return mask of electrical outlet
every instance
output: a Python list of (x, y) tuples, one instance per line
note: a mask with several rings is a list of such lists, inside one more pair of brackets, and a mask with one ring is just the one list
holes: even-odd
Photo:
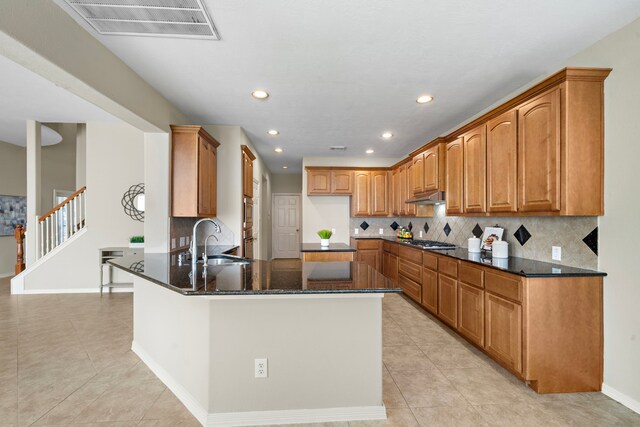
[(419, 232), (419, 237), (422, 238), (423, 236), (423, 232), (421, 229)]
[(176, 247), (176, 240), (177, 239), (173, 238), (171, 240), (171, 249), (175, 249)]
[(354, 234), (357, 235), (359, 234), (359, 229), (357, 228), (354, 229)]
[(336, 234), (336, 229), (334, 228), (331, 229), (332, 234), (336, 235), (334, 234)]
[(265, 359), (255, 359), (255, 378), (267, 378), (268, 376), (268, 359), (264, 358)]
[(384, 232), (383, 228), (379, 228), (379, 234), (382, 235), (384, 234)]
[(559, 246), (552, 246), (552, 259), (557, 261), (561, 261), (562, 254), (561, 247)]
[(184, 247), (185, 245), (185, 237), (180, 237), (179, 242), (180, 247)]

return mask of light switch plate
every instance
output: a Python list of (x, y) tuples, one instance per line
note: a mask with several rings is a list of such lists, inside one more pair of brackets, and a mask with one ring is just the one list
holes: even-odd
[(384, 234), (384, 232), (383, 228), (379, 228), (379, 234), (382, 235)]
[(561, 247), (559, 246), (552, 246), (552, 259), (557, 261), (561, 261), (562, 254)]
[(357, 235), (359, 234), (359, 229), (357, 228), (354, 229), (354, 234)]
[(423, 232), (421, 229), (419, 232), (419, 237), (422, 238), (423, 236)]

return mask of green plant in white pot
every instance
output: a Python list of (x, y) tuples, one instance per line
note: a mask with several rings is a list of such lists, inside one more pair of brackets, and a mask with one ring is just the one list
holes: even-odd
[(134, 248), (143, 248), (144, 246), (144, 236), (133, 236), (131, 237), (130, 238), (129, 247)]
[(321, 240), (321, 246), (324, 247), (328, 247), (330, 243), (329, 242), (330, 237), (332, 236), (332, 232), (328, 230), (324, 229), (317, 232), (317, 233)]

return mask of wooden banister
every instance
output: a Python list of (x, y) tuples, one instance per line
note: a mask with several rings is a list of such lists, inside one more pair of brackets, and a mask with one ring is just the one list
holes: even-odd
[(62, 208), (67, 204), (73, 199), (75, 198), (86, 190), (86, 186), (84, 186), (65, 199), (65, 200), (56, 206), (48, 212), (39, 218), (39, 222), (43, 222), (43, 221), (51, 216), (56, 212)]
[(24, 239), (26, 228), (19, 223), (14, 230), (14, 235), (16, 240), (17, 248), (17, 253), (15, 269), (15, 274), (17, 275), (25, 269), (24, 256)]

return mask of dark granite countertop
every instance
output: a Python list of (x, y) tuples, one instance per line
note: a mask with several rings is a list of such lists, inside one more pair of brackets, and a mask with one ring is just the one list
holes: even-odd
[(356, 249), (347, 244), (343, 243), (331, 243), (328, 247), (324, 247), (319, 244), (321, 243), (301, 243), (301, 252), (355, 252)]
[(475, 263), (525, 277), (575, 277), (598, 276), (606, 276), (606, 273), (593, 270), (574, 267), (517, 257), (511, 257), (504, 259), (493, 259), (490, 253), (471, 253), (465, 248), (459, 247), (455, 249), (443, 250), (428, 250), (412, 245), (405, 240), (390, 236), (360, 237), (355, 235), (351, 238), (358, 239), (378, 239), (393, 242), (440, 255), (447, 256), (461, 260)]
[(143, 253), (110, 260), (109, 263), (118, 268), (184, 295), (224, 295), (303, 294), (356, 293), (375, 293), (402, 292), (395, 284), (365, 263), (357, 262), (301, 262), (296, 260), (287, 262), (272, 262), (256, 260), (247, 264), (217, 265), (205, 266), (200, 262), (192, 275), (190, 262), (183, 266), (178, 265), (178, 251), (169, 253)]

